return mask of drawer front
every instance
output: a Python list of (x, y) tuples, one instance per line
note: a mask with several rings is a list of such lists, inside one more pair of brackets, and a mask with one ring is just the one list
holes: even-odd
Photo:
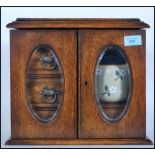
[[(28, 98), (28, 104), (35, 118), (42, 122), (42, 123), (46, 123), (51, 121), (55, 119), (59, 114), (58, 113), (60, 110), (62, 105), (64, 94), (64, 73), (63, 68), (59, 59), (58, 56), (52, 47), (46, 44), (42, 44), (34, 48), (27, 64), (26, 75), (27, 94)], [(38, 103), (36, 102), (42, 103), (42, 105), (46, 105), (50, 104), (53, 105), (57, 105), (51, 112), (51, 107), (47, 106), (43, 108), (38, 106), (36, 107), (34, 103)], [(39, 114), (44, 113), (44, 111), (49, 111), (48, 115), (44, 116)]]
[(76, 104), (76, 82), (77, 50), (77, 32), (73, 30), (28, 30), (12, 30), (11, 33), (11, 95), (12, 117), (12, 137), (15, 138), (76, 138), (77, 134), (77, 126), (76, 119), (77, 113)]

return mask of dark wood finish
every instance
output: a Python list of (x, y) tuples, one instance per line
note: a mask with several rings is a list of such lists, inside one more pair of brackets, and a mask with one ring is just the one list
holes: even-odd
[(37, 28), (41, 29), (50, 28), (96, 28), (94, 29), (101, 28), (106, 28), (115, 29), (113, 28), (122, 29), (134, 29), (149, 28), (149, 25), (141, 21), (139, 20), (141, 19), (131, 18), (123, 18), (125, 19), (117, 18), (110, 19), (106, 18), (95, 18), (97, 19), (91, 18), (59, 18), (61, 19), (53, 18), (31, 18), (18, 18), (17, 20), (13, 22), (8, 24), (7, 27), (11, 28), (24, 29), (33, 29)]
[(13, 140), (8, 140), (6, 144), (13, 145), (43, 145), (41, 144), (48, 145), (134, 145), (152, 145), (152, 142), (148, 139), (71, 139), (73, 140), (67, 139), (11, 139)]
[[(145, 49), (145, 31), (141, 30), (121, 30), (123, 31), (115, 30), (80, 30), (80, 38), (82, 58), (81, 59), (81, 91), (80, 114), (80, 124), (79, 137), (82, 138), (145, 138), (145, 120), (146, 115), (145, 108)], [(132, 80), (133, 84), (132, 85), (132, 91), (131, 102), (129, 103), (129, 107), (126, 113), (122, 119), (116, 123), (108, 123), (104, 121), (98, 108), (96, 104), (94, 88), (94, 71), (96, 63), (98, 56), (104, 47), (111, 44), (116, 44), (121, 47), (124, 51), (128, 59), (129, 65), (131, 66)], [(131, 35), (142, 35), (142, 40), (143, 46), (124, 46), (124, 41), (123, 37)], [(87, 85), (85, 85), (85, 81), (87, 81)]]
[[(11, 122), (12, 128), (11, 132), (12, 138), (77, 138), (77, 127), (76, 120), (77, 116), (76, 103), (76, 66), (77, 58), (76, 54), (77, 48), (77, 42), (76, 31), (68, 30), (63, 30), (55, 31), (57, 30), (44, 31), (46, 30), (30, 31), (23, 30), (19, 31), (13, 30), (11, 32)], [(27, 75), (26, 67), (30, 56), (34, 48), (41, 44), (47, 44), (51, 46), (55, 50), (58, 57), (63, 67), (64, 75), (65, 79), (64, 88), (64, 97), (62, 105), (58, 114), (56, 118), (51, 122), (43, 124), (34, 118), (30, 109), (28, 105), (26, 89), (26, 73)], [(35, 93), (39, 90), (45, 85), (56, 86), (61, 88), (59, 81), (60, 78), (56, 77), (52, 79), (50, 73), (52, 72), (44, 71), (41, 72), (35, 71), (40, 68), (36, 66), (37, 67), (29, 67), (33, 68), (33, 72), (28, 73), (28, 77), (31, 76), (28, 79), (31, 97), (34, 103), (34, 106), (39, 114), (45, 116), (52, 112), (53, 107), (49, 108), (37, 107), (35, 102), (42, 103), (41, 97)], [(39, 78), (35, 79), (35, 74)], [(58, 75), (57, 72), (54, 72), (55, 75)]]

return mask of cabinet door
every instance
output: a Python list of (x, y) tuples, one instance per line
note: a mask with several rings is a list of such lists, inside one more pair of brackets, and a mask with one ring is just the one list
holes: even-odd
[(81, 90), (80, 97), (79, 109), (80, 113), (79, 120), (79, 137), (82, 138), (144, 138), (145, 136), (145, 31), (141, 30), (80, 30), (80, 39), (81, 64), (80, 66), (81, 70), (80, 85)]
[(77, 114), (76, 91), (76, 80), (77, 76), (76, 72), (77, 60), (77, 32), (73, 30), (12, 30), (11, 33), (11, 98), (12, 134), (12, 138), (76, 138), (77, 134), (77, 125), (76, 118)]

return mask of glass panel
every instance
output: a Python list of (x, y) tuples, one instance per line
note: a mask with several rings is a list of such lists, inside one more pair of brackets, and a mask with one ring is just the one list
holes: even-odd
[(122, 49), (119, 47), (115, 45), (111, 45), (104, 49), (103, 50), (100, 55), (97, 61), (95, 71), (95, 94), (97, 102), (97, 105), (103, 117), (106, 121), (113, 122), (120, 120), (127, 110), (129, 102), (129, 100), (131, 92), (131, 77), (130, 72), (129, 65)]
[(30, 57), (29, 60), (27, 67), (27, 81), (26, 79), (27, 93), (28, 103), (32, 114), (36, 119), (44, 123), (46, 123), (52, 121), (57, 116), (60, 109), (64, 94), (64, 79), (62, 67), (55, 52), (52, 49), (52, 48), (46, 45), (41, 45), (36, 48), (35, 48)]

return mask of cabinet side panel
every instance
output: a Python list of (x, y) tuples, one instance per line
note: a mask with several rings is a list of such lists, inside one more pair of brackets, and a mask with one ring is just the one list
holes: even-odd
[[(20, 37), (16, 31), (11, 30), (10, 33), (10, 61), (11, 79), (11, 134), (12, 138), (16, 138), (16, 133), (19, 132), (20, 132), (18, 126), (20, 123), (21, 125), (21, 119), (20, 112), (22, 112), (22, 109), (20, 108), (20, 104), (24, 104), (22, 103), (20, 103), (19, 98), (21, 96), (23, 96), (24, 92), (22, 88), (24, 84), (25, 83), (24, 78), (21, 78), (20, 74), (24, 75), (25, 74), (20, 62), (21, 62), (20, 57), (21, 59), (24, 55), (24, 53), (20, 52), (19, 49), (20, 45), (18, 45), (18, 43), (20, 44), (19, 39), (20, 41)], [(24, 98), (23, 97), (23, 101), (24, 103)], [(24, 113), (24, 108), (23, 111)]]

